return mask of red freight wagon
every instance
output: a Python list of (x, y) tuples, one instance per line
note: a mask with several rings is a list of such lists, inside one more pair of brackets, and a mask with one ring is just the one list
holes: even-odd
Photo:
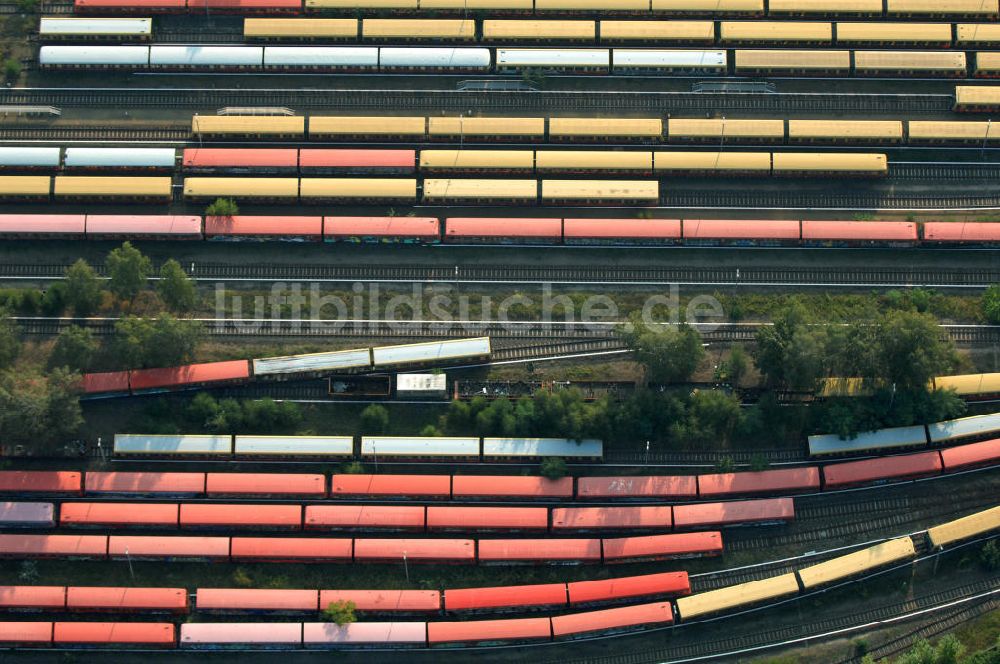
[(302, 623), (186, 623), (181, 625), (179, 644), (183, 648), (204, 648), (208, 649), (253, 647), (254, 648), (283, 648), (302, 646)]
[(845, 243), (851, 245), (861, 245), (886, 242), (896, 245), (906, 245), (915, 244), (918, 239), (916, 222), (896, 222), (880, 221), (876, 222), (836, 221), (818, 221), (802, 220), (802, 238), (804, 242), (812, 244), (837, 243)]
[(548, 530), (548, 509), (541, 507), (479, 507), (431, 506), (427, 509), (427, 530), (479, 531), (490, 530)]
[(108, 552), (111, 558), (118, 560), (130, 559), (169, 560), (227, 560), (229, 556), (229, 537), (157, 536), (110, 536), (108, 544)]
[(72, 611), (111, 611), (120, 612), (143, 611), (160, 611), (178, 613), (186, 613), (188, 609), (188, 597), (187, 590), (182, 588), (135, 588), (113, 587), (71, 587), (67, 588), (66, 603), (67, 608)]
[(85, 215), (8, 214), (0, 214), (0, 238), (20, 239), (35, 238), (56, 238), (79, 239), (83, 237), (85, 230)]
[(0, 557), (26, 558), (41, 557), (68, 558), (106, 558), (108, 549), (108, 537), (101, 535), (32, 535), (0, 534)]
[(673, 623), (673, 614), (672, 605), (668, 602), (660, 602), (624, 607), (620, 607), (551, 617), (554, 638), (575, 638), (599, 632), (610, 633), (661, 625), (667, 625)]
[(670, 506), (629, 506), (625, 507), (597, 507), (553, 508), (552, 513), (552, 532), (563, 530), (580, 530), (584, 531), (615, 530), (656, 529), (670, 531), (672, 524), (672, 510)]
[(371, 645), (398, 647), (407, 646), (426, 647), (426, 622), (359, 622), (340, 626), (333, 623), (306, 623), (302, 624), (303, 634), (303, 644), (308, 648), (322, 648), (334, 646)]
[(54, 627), (53, 643), (59, 645), (67, 645), (151, 647), (175, 648), (175, 628), (171, 623), (125, 622), (55, 622)]
[(354, 539), (354, 553), (356, 562), (386, 562), (399, 563), (405, 560), (412, 563), (474, 563), (476, 559), (476, 549), (474, 540), (462, 539), (360, 539)]
[(298, 505), (244, 504), (206, 504), (188, 503), (180, 505), (180, 524), (182, 528), (244, 528), (267, 529), (300, 529), (302, 522), (302, 507)]
[(60, 507), (60, 525), (74, 527), (131, 527), (168, 528), (173, 529), (178, 527), (178, 504), (142, 503), (101, 503), (63, 503)]
[(458, 589), (446, 589), (445, 594), (445, 611), (487, 611), (499, 609), (506, 609), (515, 611), (552, 609), (567, 606), (566, 584), (562, 583)]
[(674, 525), (677, 530), (713, 528), (738, 525), (784, 523), (794, 520), (794, 501), (790, 498), (749, 500), (715, 503), (680, 505), (674, 507)]
[(187, 5), (187, 0), (75, 0), (74, 7), (75, 11), (79, 13), (106, 12), (110, 13), (133, 14), (143, 15), (153, 13), (183, 13)]
[(699, 493), (703, 497), (708, 497), (763, 493), (818, 491), (820, 487), (819, 468), (812, 466), (807, 467), (789, 468), (751, 472), (726, 473), (703, 475), (698, 476)]
[(296, 612), (314, 612), (318, 610), (318, 600), (319, 594), (317, 590), (253, 589), (226, 589), (198, 588), (196, 592), (196, 605), (198, 610), (229, 613), (236, 612), (273, 612), (277, 613)]
[(799, 222), (790, 220), (724, 220), (684, 219), (683, 224), (683, 236), (686, 244), (746, 244), (750, 243), (771, 245), (794, 244), (798, 242), (800, 235)]
[(0, 493), (27, 494), (62, 494), (81, 495), (82, 473), (73, 471), (0, 471)]
[(291, 14), (301, 13), (301, 0), (188, 0), (188, 10), (192, 13), (207, 9), (222, 13), (247, 14), (276, 14), (280, 13)]
[(993, 465), (1000, 461), (1000, 438), (986, 441), (944, 449), (940, 451), (943, 463), (944, 473), (978, 466)]
[(681, 239), (681, 221), (676, 219), (594, 219), (586, 218), (576, 219), (568, 218), (563, 220), (563, 233), (566, 245), (599, 243), (606, 244), (624, 244), (633, 245), (637, 244), (666, 245), (673, 244)]
[(660, 573), (600, 580), (573, 582), (567, 584), (570, 605), (593, 605), (644, 598), (659, 597), (676, 597), (690, 594), (691, 588), (687, 572), (666, 572)]
[(221, 382), (245, 380), (249, 377), (249, 362), (245, 360), (227, 361), (186, 365), (177, 367), (137, 370), (131, 372), (131, 387), (134, 392), (141, 390), (152, 391), (163, 391), (173, 388), (192, 388), (197, 386)]
[(436, 621), (427, 623), (428, 645), (446, 644), (489, 645), (514, 642), (551, 639), (551, 627), (549, 618), (526, 618), (524, 619), (486, 620), (455, 622)]
[(441, 610), (441, 595), (440, 591), (422, 590), (320, 590), (319, 605), (321, 610), (327, 608), (332, 602), (349, 601), (354, 603), (356, 611), (375, 614), (434, 613)]
[(0, 621), (0, 644), (9, 644), (20, 647), (25, 646), (50, 645), (52, 640), (53, 622)]
[[(923, 237), (925, 243), (939, 243), (948, 245), (957, 244), (984, 244), (991, 245), (1000, 243), (1000, 223), (992, 222), (925, 222), (923, 226)], [(2, 228), (2, 221), (0, 221), (0, 228)]]
[(566, 564), (597, 563), (601, 562), (601, 541), (597, 539), (515, 539), (511, 540), (479, 540), (479, 561), (484, 564)]
[(303, 173), (316, 174), (320, 173), (343, 174), (393, 173), (411, 173), (415, 172), (416, 155), (414, 150), (396, 149), (301, 149), (299, 165)]
[(565, 477), (554, 480), (535, 476), (463, 476), (455, 475), (452, 480), (453, 497), (472, 499), (509, 498), (556, 499), (573, 497), (573, 477)]
[(325, 476), (321, 474), (289, 474), (271, 473), (265, 474), (243, 473), (207, 473), (206, 478), (206, 493), (210, 496), (236, 496), (259, 495), (315, 497), (321, 498), (326, 496)]
[(562, 220), (547, 218), (446, 218), (445, 223), (445, 239), (450, 242), (493, 243), (499, 241), (505, 243), (540, 243), (559, 244), (562, 239)]
[(87, 472), (85, 476), (85, 492), (89, 494), (113, 494), (161, 496), (166, 495), (176, 496), (199, 495), (205, 493), (205, 473), (177, 472)]
[(185, 170), (200, 172), (231, 171), (240, 173), (298, 171), (298, 150), (294, 148), (185, 148), (183, 152), (183, 166)]
[(65, 608), (66, 597), (66, 588), (62, 586), (0, 586), (0, 610), (61, 610)]
[(579, 499), (604, 499), (608, 498), (637, 499), (665, 499), (696, 498), (698, 494), (697, 489), (697, 481), (695, 476), (638, 476), (634, 477), (580, 477), (577, 481), (577, 494)]
[(635, 562), (722, 555), (722, 536), (718, 531), (697, 533), (644, 536), (609, 539), (603, 539), (603, 551), (605, 563)]
[(108, 394), (112, 393), (116, 394), (125, 395), (129, 393), (129, 376), (130, 372), (126, 371), (113, 372), (95, 373), (84, 374), (82, 378), (81, 387), (84, 394)]
[(383, 497), (402, 497), (426, 499), (451, 498), (451, 475), (367, 475), (333, 474), (331, 480), (330, 497), (362, 497), (366, 498)]
[(180, 240), (198, 240), (202, 238), (201, 216), (159, 215), (87, 215), (86, 230), (89, 239), (149, 239), (156, 238)]
[(205, 238), (211, 240), (255, 240), (322, 241), (322, 228), (323, 224), (322, 217), (300, 216), (238, 216), (206, 216), (205, 221)]
[(324, 239), (329, 242), (336, 241), (394, 243), (437, 243), (440, 239), (440, 221), (436, 218), (404, 217), (329, 217), (324, 217)]
[(36, 502), (14, 502), (0, 501), (0, 527), (15, 528), (51, 528), (55, 526), (54, 505), (50, 503)]
[(323, 562), (352, 562), (352, 540), (348, 538), (261, 538), (232, 537), (232, 561), (300, 562), (304, 563)]
[(830, 489), (923, 477), (939, 474), (942, 469), (941, 457), (937, 451), (895, 456), (827, 465), (823, 468), (824, 488)]
[(305, 507), (305, 527), (311, 529), (356, 529), (360, 530), (375, 529), (410, 530), (423, 530), (425, 523), (424, 506), (346, 505), (311, 505)]

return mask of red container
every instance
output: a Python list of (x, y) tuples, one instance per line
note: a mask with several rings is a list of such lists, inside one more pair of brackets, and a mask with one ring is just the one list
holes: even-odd
[(580, 477), (577, 481), (577, 494), (579, 499), (603, 499), (607, 498), (636, 499), (654, 498), (659, 499), (680, 499), (698, 497), (696, 476), (637, 476), (635, 477)]
[(13, 645), (17, 647), (45, 645), (50, 645), (52, 641), (53, 623), (47, 622), (0, 621), (0, 643)]
[(792, 498), (776, 498), (769, 499), (733, 501), (729, 502), (680, 505), (674, 507), (674, 527), (678, 530), (712, 528), (750, 524), (784, 523), (794, 520), (794, 503)]
[(330, 497), (362, 497), (366, 498), (387, 497), (404, 497), (424, 499), (446, 499), (451, 497), (451, 475), (369, 475), (333, 474), (331, 480)]
[(113, 587), (71, 587), (67, 588), (66, 603), (68, 609), (72, 611), (111, 611), (115, 612), (156, 611), (179, 613), (188, 613), (188, 597), (187, 590), (182, 588), (135, 588)]
[(568, 218), (563, 220), (563, 234), (568, 245), (575, 240), (630, 240), (634, 241), (653, 240), (661, 241), (681, 239), (681, 221), (676, 219), (614, 219)]
[(469, 507), (447, 506), (429, 506), (427, 510), (427, 530), (476, 531), (501, 530), (509, 531), (528, 530), (548, 530), (548, 509), (541, 507)]
[(298, 167), (298, 150), (294, 148), (185, 148), (183, 152), (183, 166), (185, 170), (194, 170), (237, 169), (242, 171), (287, 169), (295, 171)]
[(0, 493), (27, 494), (60, 494), (81, 495), (82, 473), (73, 471), (0, 471)]
[(827, 465), (823, 467), (824, 488), (829, 489), (917, 478), (939, 474), (942, 469), (941, 457), (937, 451), (894, 456)]
[(59, 521), (61, 526), (76, 527), (136, 527), (174, 529), (178, 527), (178, 504), (140, 503), (63, 503), (60, 507)]
[(131, 372), (131, 387), (133, 391), (176, 388), (223, 382), (246, 380), (249, 376), (249, 364), (247, 360), (228, 361), (186, 365), (177, 367), (137, 370)]
[(790, 220), (761, 220), (683, 219), (683, 236), (685, 240), (760, 240), (793, 242), (798, 240), (800, 236), (799, 222)]
[(424, 507), (407, 505), (397, 506), (373, 505), (312, 505), (305, 508), (305, 527), (311, 529), (355, 529), (359, 530), (378, 529), (407, 530), (423, 530), (425, 523)]
[(610, 564), (628, 562), (636, 562), (721, 555), (722, 551), (722, 536), (718, 531), (707, 532), (604, 539), (603, 544), (604, 563)]
[(427, 624), (428, 641), (430, 645), (444, 644), (489, 645), (514, 642), (551, 639), (551, 627), (549, 618), (526, 618), (524, 619), (485, 620), (454, 622), (435, 621)]
[(119, 560), (132, 559), (169, 560), (229, 560), (229, 537), (165, 536), (110, 536), (108, 544), (108, 552), (111, 558)]
[(488, 611), (502, 609), (517, 611), (550, 609), (567, 606), (567, 592), (565, 583), (457, 589), (446, 589), (445, 594), (445, 611)]
[(231, 648), (278, 648), (285, 649), (301, 647), (303, 630), (302, 623), (270, 623), (186, 623), (181, 625), (180, 646), (184, 648), (203, 648), (208, 649)]
[(301, 529), (302, 519), (302, 507), (298, 505), (248, 504), (215, 504), (185, 503), (180, 505), (180, 528), (242, 528), (296, 530)]
[(534, 476), (463, 476), (455, 475), (452, 481), (453, 498), (484, 499), (493, 498), (568, 499), (573, 498), (573, 477), (565, 477), (555, 480)]
[(673, 624), (673, 606), (668, 602), (653, 603), (557, 616), (551, 617), (554, 638), (573, 638), (598, 633), (607, 633), (637, 629), (647, 627)]
[(201, 216), (184, 215), (87, 215), (87, 239), (136, 239), (157, 238), (181, 240), (200, 240), (202, 236)]
[(326, 241), (369, 241), (392, 242), (438, 242), (440, 238), (440, 223), (437, 218), (423, 217), (329, 217), (324, 217), (324, 237)]
[(199, 495), (205, 492), (205, 473), (143, 472), (87, 472), (85, 476), (85, 493), (92, 494), (160, 495), (182, 496), (180, 495)]
[(740, 495), (759, 493), (778, 493), (820, 491), (820, 473), (816, 466), (769, 470), (754, 472), (743, 472), (702, 475), (698, 476), (699, 493), (703, 497), (710, 497)]
[(0, 534), (0, 557), (28, 558), (41, 557), (66, 558), (106, 558), (108, 549), (108, 537), (103, 535), (32, 535)]
[(318, 598), (319, 594), (317, 590), (251, 589), (224, 589), (198, 588), (196, 592), (196, 606), (199, 611), (230, 612), (314, 612), (318, 610)]
[(601, 562), (601, 543), (599, 539), (509, 539), (505, 540), (479, 540), (479, 561), (484, 564), (564, 564), (597, 563)]
[(1000, 242), (1000, 223), (992, 222), (924, 222), (923, 227), (923, 235), (925, 242), (956, 244), (988, 244)]
[(62, 586), (0, 586), (0, 610), (61, 610), (65, 608), (66, 600), (66, 588)]
[(12, 214), (0, 214), (0, 237), (9, 237), (13, 238), (42, 237), (51, 238), (55, 237), (82, 238), (85, 230), (85, 215)]
[(476, 559), (476, 549), (474, 540), (460, 539), (366, 539), (360, 538), (354, 540), (354, 558), (356, 562), (382, 562), (401, 563), (405, 560), (410, 563), (474, 563)]
[(863, 243), (888, 241), (893, 242), (917, 242), (917, 225), (913, 222), (898, 222), (880, 221), (876, 222), (854, 221), (820, 221), (802, 220), (802, 240), (807, 241), (842, 241)]
[(671, 530), (672, 522), (672, 511), (670, 506), (628, 506), (624, 507), (595, 507), (553, 508), (552, 513), (552, 532), (563, 531), (641, 530), (657, 529), (667, 532)]
[(332, 602), (349, 601), (354, 602), (356, 611), (365, 613), (382, 614), (413, 613), (435, 613), (441, 610), (441, 592), (426, 590), (321, 590), (319, 600), (320, 610), (326, 609)]
[(416, 154), (414, 150), (387, 149), (301, 149), (300, 154), (300, 167), (303, 172), (312, 171), (359, 173), (379, 172), (410, 173), (416, 171)]
[(81, 385), (82, 390), (84, 394), (117, 393), (122, 393), (127, 394), (129, 390), (129, 371), (120, 371), (118, 372), (92, 373), (84, 374)]
[(455, 243), (485, 241), (506, 240), (557, 243), (562, 241), (562, 220), (547, 218), (446, 218), (445, 223), (445, 237), (447, 241)]
[(251, 216), (240, 215), (231, 217), (211, 216), (205, 217), (205, 239), (240, 239), (273, 240), (297, 240), (318, 241), (322, 239), (323, 217), (299, 216)]
[(153, 647), (172, 648), (176, 646), (174, 625), (169, 623), (126, 622), (55, 622), (53, 642), (58, 645), (82, 645), (128, 647)]
[(590, 605), (631, 600), (639, 598), (666, 597), (677, 597), (690, 594), (691, 588), (687, 572), (665, 572), (661, 573), (590, 581), (571, 582), (567, 584), (570, 605)]
[(210, 496), (286, 496), (322, 498), (326, 496), (325, 476), (321, 474), (291, 474), (269, 473), (265, 474), (245, 473), (206, 473), (206, 493)]
[(944, 472), (952, 472), (967, 468), (997, 464), (1000, 459), (1000, 438), (986, 441), (944, 449), (940, 452), (943, 462)]
[(315, 563), (324, 562), (352, 562), (352, 540), (347, 538), (266, 538), (232, 537), (232, 561), (250, 561)]

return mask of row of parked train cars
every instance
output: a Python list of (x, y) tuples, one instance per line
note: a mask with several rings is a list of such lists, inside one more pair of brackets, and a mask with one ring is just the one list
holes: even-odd
[[(480, 646), (570, 639), (669, 626), (677, 622), (692, 622), (804, 595), (886, 570), (904, 567), (917, 557), (918, 547), (924, 543), (938, 550), (981, 538), (1000, 528), (1000, 508), (992, 508), (929, 529), (926, 533), (893, 539), (777, 576), (692, 594), (687, 574), (673, 572), (596, 581), (433, 591), (283, 590), (197, 588), (194, 609), (208, 617), (213, 614), (314, 615), (333, 602), (351, 601), (361, 616), (383, 615), (390, 617), (446, 615), (460, 620), (401, 620), (390, 622), (360, 621), (341, 626), (328, 622), (183, 622), (178, 629), (174, 622), (116, 622), (0, 621), (0, 644), (16, 647), (78, 647), (285, 648)], [(185, 588), (107, 588), (0, 586), (0, 611), (21, 611), (146, 614), (159, 612), (186, 615), (191, 609)], [(477, 613), (504, 612), (527, 614), (538, 611), (561, 611), (578, 610), (553, 616), (468, 620)]]
[(822, 15), (871, 17), (942, 18), (965, 18), (994, 20), (1000, 17), (997, 0), (950, 0), (946, 3), (929, 0), (617, 0), (613, 3), (600, 0), (303, 0), (176, 0), (75, 0), (74, 7), (78, 13), (94, 12), (127, 14), (195, 12), (293, 14), (312, 11), (351, 13), (437, 12), (466, 15), (470, 12), (529, 14), (534, 12), (548, 14), (626, 15), (633, 14), (644, 16), (698, 15), (785, 16)]
[[(755, 21), (541, 20), (507, 19), (380, 19), (376, 18), (292, 19), (246, 18), (242, 35), (246, 41), (270, 40), (321, 41), (431, 41), (438, 42), (653, 43), (659, 46), (671, 44), (757, 44), (761, 45), (836, 44), (850, 47), (858, 45), (906, 45), (945, 48), (989, 48), (1000, 46), (1000, 24)], [(43, 17), (38, 27), (41, 41), (150, 41), (154, 35), (152, 18), (73, 18)]]
[(964, 77), (993, 78), (1000, 76), (1000, 52), (983, 51), (793, 50), (695, 50), (562, 48), (314, 46), (138, 45), (42, 45), (37, 61), (43, 69), (103, 69), (175, 71), (292, 71), (394, 73), (477, 73), (520, 74), (528, 70), (560, 74), (613, 74), (617, 75), (694, 74), (794, 76), (815, 75), (874, 77), (881, 76)]

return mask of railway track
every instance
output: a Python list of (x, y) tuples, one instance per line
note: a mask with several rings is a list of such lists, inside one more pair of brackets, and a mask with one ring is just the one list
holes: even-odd
[[(835, 270), (826, 268), (746, 267), (674, 267), (560, 266), (501, 264), (431, 265), (410, 264), (388, 265), (335, 263), (323, 264), (211, 263), (198, 262), (190, 274), (198, 281), (232, 280), (268, 283), (278, 281), (345, 281), (432, 283), (618, 284), (774, 285), (779, 284), (796, 284), (878, 286), (985, 286), (1000, 282), (1000, 268), (981, 268), (967, 269), (951, 266), (944, 268), (871, 268), (864, 270)], [(50, 280), (64, 278), (68, 264), (5, 263), (0, 269), (0, 281), (29, 279)], [(94, 267), (101, 276), (106, 276), (105, 267), (101, 265)], [(160, 265), (155, 265), (153, 272), (157, 273)]]
[(468, 111), (471, 107), (483, 111), (561, 111), (570, 108), (580, 112), (613, 111), (645, 111), (660, 114), (683, 112), (845, 112), (888, 113), (912, 115), (950, 113), (953, 105), (953, 96), (940, 94), (850, 94), (816, 93), (653, 92), (479, 91), (423, 90), (282, 89), (258, 88), (201, 89), (119, 88), (89, 89), (83, 88), (0, 88), (0, 105), (51, 105), (59, 107), (107, 108), (154, 107), (216, 108), (226, 106), (288, 106), (300, 112), (316, 109), (343, 109), (378, 111)]

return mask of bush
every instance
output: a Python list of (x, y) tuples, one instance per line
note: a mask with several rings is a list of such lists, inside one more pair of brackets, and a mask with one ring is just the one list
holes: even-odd
[(129, 368), (177, 366), (192, 361), (203, 330), (201, 324), (196, 321), (176, 319), (169, 315), (164, 314), (154, 319), (144, 319), (131, 317), (122, 318), (116, 325), (115, 339), (120, 357)]
[(362, 411), (360, 418), (360, 422), (363, 434), (373, 435), (384, 434), (388, 428), (389, 420), (389, 414), (387, 410), (384, 406), (377, 404), (371, 404)]
[(42, 293), (41, 306), (42, 313), (49, 316), (54, 316), (61, 315), (65, 310), (68, 305), (67, 286), (65, 282), (54, 282)]
[(76, 326), (72, 326), (60, 332), (48, 361), (48, 367), (67, 367), (72, 370), (83, 371), (88, 369), (98, 349), (98, 343), (89, 329)]
[(205, 209), (205, 216), (212, 216), (229, 217), (239, 215), (239, 208), (234, 200), (225, 198), (218, 198)]
[(17, 60), (13, 58), (9, 58), (3, 61), (3, 71), (5, 80), (9, 82), (15, 82), (20, 76), (22, 69), (21, 63)]
[(194, 308), (197, 300), (197, 292), (193, 280), (189, 278), (176, 260), (170, 258), (161, 268), (157, 285), (157, 292), (169, 308), (178, 312), (186, 312)]
[(546, 457), (541, 461), (540, 468), (540, 474), (549, 479), (558, 479), (566, 476), (568, 472), (568, 468), (564, 459), (560, 457)]
[(71, 307), (77, 316), (88, 316), (97, 309), (103, 299), (101, 280), (94, 269), (83, 259), (79, 259), (66, 270), (64, 285), (66, 304)]
[(994, 571), (1000, 568), (1000, 544), (997, 539), (990, 539), (981, 549), (979, 555), (980, 564), (986, 569), (990, 571)]
[(15, 322), (0, 311), (0, 369), (5, 368), (12, 365), (20, 353), (21, 347), (19, 336), (19, 329)]
[(356, 606), (354, 602), (341, 600), (341, 601), (332, 602), (323, 610), (321, 615), (323, 620), (335, 623), (339, 626), (350, 624), (356, 621), (356, 617), (355, 610)]
[(987, 322), (991, 324), (1000, 324), (1000, 285), (994, 284), (987, 288), (981, 299), (981, 307)]
[(341, 465), (341, 473), (346, 474), (365, 474), (365, 469), (363, 464), (357, 461), (349, 461), (351, 462), (346, 462)]
[(129, 242), (125, 241), (122, 246), (111, 251), (106, 260), (109, 278), (109, 290), (121, 299), (132, 301), (136, 296), (146, 285), (151, 269), (151, 261)]

